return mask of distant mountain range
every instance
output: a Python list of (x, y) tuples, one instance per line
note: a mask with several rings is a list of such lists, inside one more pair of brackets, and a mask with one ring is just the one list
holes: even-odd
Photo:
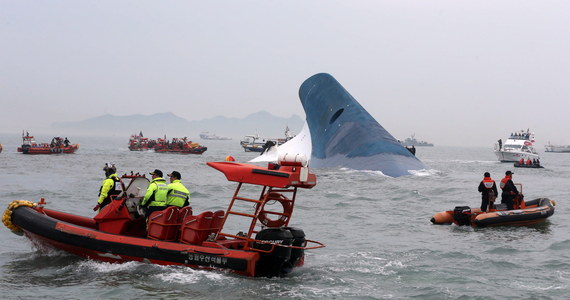
[(82, 135), (109, 136), (129, 136), (142, 131), (146, 137), (155, 138), (167, 135), (167, 138), (186, 136), (190, 138), (197, 138), (200, 132), (207, 131), (222, 136), (238, 139), (249, 134), (258, 134), (263, 137), (270, 137), (274, 138), (283, 137), (286, 126), (294, 133), (299, 133), (305, 120), (295, 114), (288, 118), (283, 118), (275, 116), (266, 111), (261, 111), (249, 115), (244, 118), (230, 118), (219, 116), (208, 119), (189, 121), (170, 112), (147, 115), (116, 116), (108, 114), (86, 120), (74, 122), (60, 122), (51, 124), (51, 128), (67, 135), (75, 134)]

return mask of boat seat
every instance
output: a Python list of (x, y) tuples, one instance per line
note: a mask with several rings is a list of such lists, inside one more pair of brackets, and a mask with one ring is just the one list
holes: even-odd
[(160, 211), (156, 211), (151, 214), (148, 219), (148, 230), (147, 237), (151, 239), (169, 241), (175, 241), (177, 238), (178, 231), (180, 227), (180, 223), (178, 222), (179, 210), (177, 206), (172, 206)]
[(189, 215), (185, 217), (180, 227), (180, 242), (184, 243), (189, 244), (201, 245), (203, 241), (205, 241), (210, 233), (213, 218), (213, 214), (210, 210), (197, 215)]
[(215, 240), (216, 237), (218, 233), (221, 228), (225, 218), (225, 211), (221, 210), (217, 210), (219, 211), (214, 212), (212, 218), (212, 222), (210, 227), (211, 229), (209, 232), (208, 236), (208, 240)]
[(192, 207), (190, 206), (187, 206), (180, 208), (179, 211), (178, 223), (182, 224), (184, 219), (188, 216), (193, 214)]

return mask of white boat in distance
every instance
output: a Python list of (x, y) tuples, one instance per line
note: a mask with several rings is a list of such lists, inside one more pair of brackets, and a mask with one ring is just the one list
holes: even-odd
[(211, 133), (210, 133), (206, 131), (201, 133), (200, 134), (200, 138), (206, 140), (231, 140), (231, 138), (227, 137), (216, 136), (218, 135)]
[(240, 141), (240, 145), (244, 148), (245, 152), (263, 152), (267, 149), (275, 145), (280, 146), (294, 137), (287, 126), (285, 130), (285, 138), (263, 138), (258, 136), (257, 134), (253, 135), (247, 135)]
[(539, 155), (533, 146), (534, 141), (535, 143), (534, 133), (531, 133), (527, 128), (527, 131), (522, 130), (519, 132), (511, 133), (510, 137), (503, 143), (501, 139), (499, 139), (497, 144), (495, 144), (495, 153), (499, 161), (504, 162), (515, 162), (520, 161), (520, 159), (531, 160), (535, 159), (539, 159)]
[(546, 152), (565, 153), (570, 153), (570, 145), (553, 145), (549, 143), (548, 145), (545, 145), (545, 150)]

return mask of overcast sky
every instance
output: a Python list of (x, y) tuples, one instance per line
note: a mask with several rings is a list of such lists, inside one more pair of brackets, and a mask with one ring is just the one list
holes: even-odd
[(416, 138), (442, 145), (491, 146), (497, 139), (506, 137), (512, 131), (529, 128), (536, 133), (538, 144), (555, 143), (570, 144), (570, 1), (479, 0), (475, 1), (442, 0), (300, 1), (43, 1), (1, 0), (0, 5), (0, 132), (16, 134), (23, 129), (41, 131), (53, 122), (82, 120), (106, 114), (123, 115), (170, 112), (189, 120), (199, 120), (220, 115), (241, 118), (263, 109), (277, 116), (305, 115), (298, 97), (298, 88), (306, 78), (321, 72), (331, 73), (395, 138), (403, 139), (415, 132)]

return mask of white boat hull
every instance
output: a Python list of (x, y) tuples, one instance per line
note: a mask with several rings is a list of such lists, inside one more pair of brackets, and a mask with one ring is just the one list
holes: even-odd
[(570, 153), (570, 146), (568, 145), (560, 146), (549, 145), (545, 146), (546, 150), (544, 151), (548, 152), (565, 153)]
[(497, 150), (499, 151), (495, 151), (495, 153), (499, 161), (504, 162), (516, 162), (520, 161), (521, 158), (534, 160), (532, 159), (539, 159), (539, 155), (537, 154), (527, 152), (515, 151), (511, 151)]

